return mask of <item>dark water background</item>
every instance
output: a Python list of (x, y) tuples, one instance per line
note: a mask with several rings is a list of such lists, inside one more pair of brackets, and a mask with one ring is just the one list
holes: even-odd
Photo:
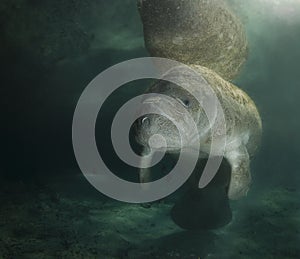
[[(79, 96), (88, 83), (99, 73), (114, 64), (132, 58), (148, 56), (143, 44), (142, 27), (134, 0), (93, 1), (95, 0), (78, 1), (74, 0), (64, 1), (5, 0), (0, 3), (0, 19), (1, 39), (0, 44), (1, 66), (1, 100), (2, 108), (1, 129), (2, 133), (1, 178), (2, 183), (17, 182), (45, 184), (46, 179), (66, 175), (71, 176), (80, 174), (72, 149), (71, 129), (73, 113)], [(269, 1), (246, 1), (231, 0), (232, 5), (239, 14), (246, 27), (249, 43), (249, 56), (241, 74), (235, 83), (243, 89), (253, 98), (259, 109), (263, 120), (263, 136), (261, 148), (253, 162), (252, 169), (254, 183), (250, 192), (259, 199), (259, 195), (264, 189), (285, 188), (300, 199), (298, 190), (300, 183), (299, 161), (300, 151), (300, 122), (299, 118), (300, 82), (300, 70), (299, 66), (300, 54), (300, 6), (296, 1), (280, 1), (277, 5)], [(119, 105), (135, 94), (143, 91), (147, 84), (143, 82), (133, 87), (122, 88), (112, 99), (101, 116), (108, 119)], [(106, 162), (116, 169), (122, 164), (109, 154)], [(97, 135), (108, 129), (107, 125), (101, 124)], [(103, 148), (107, 154), (112, 150), (107, 141)], [(282, 225), (288, 226), (286, 219), (282, 217)], [(299, 225), (298, 232), (292, 238), (299, 238)], [(86, 183), (86, 188), (92, 188)]]
[[(101, 71), (118, 62), (132, 58), (146, 56), (148, 52), (143, 48), (142, 30), (141, 24), (134, 1), (114, 2), (110, 4), (104, 1), (97, 3), (97, 12), (89, 14), (90, 8), (74, 14), (61, 4), (55, 2), (39, 4), (34, 2), (28, 6), (26, 1), (19, 6), (7, 11), (16, 12), (15, 16), (9, 14), (3, 25), (4, 29), (2, 53), (2, 95), (5, 109), (3, 121), (5, 132), (2, 140), (9, 143), (7, 153), (9, 162), (2, 172), (8, 177), (20, 177), (27, 178), (25, 175), (49, 169), (57, 172), (61, 169), (76, 168), (71, 143), (71, 121), (76, 103), (85, 86)], [(299, 152), (299, 138), (297, 133), (300, 128), (298, 119), (299, 81), (299, 72), (298, 61), (300, 56), (299, 45), (300, 34), (299, 19), (288, 14), (280, 18), (271, 12), (254, 5), (252, 10), (242, 16), (248, 26), (248, 37), (250, 45), (249, 57), (240, 77), (236, 83), (254, 99), (261, 113), (264, 126), (263, 145), (255, 163), (260, 172), (255, 175), (267, 182), (275, 181), (295, 184), (297, 175), (297, 159)], [(38, 47), (39, 43), (50, 49), (50, 53), (42, 54)], [(28, 10), (41, 11), (40, 17), (31, 17)], [(79, 23), (81, 32), (76, 32), (72, 23)], [(42, 12), (50, 12), (45, 18)], [(38, 24), (40, 19), (45, 19), (44, 23)], [(30, 30), (37, 30), (35, 36)], [(79, 45), (85, 40), (86, 46)], [(87, 6), (93, 1), (85, 1)], [(69, 2), (71, 10), (75, 7)], [(61, 34), (64, 38), (55, 38)], [(85, 4), (78, 4), (80, 9)], [(63, 16), (57, 11), (65, 12)], [(9, 31), (12, 26), (15, 30)], [(130, 97), (133, 93), (127, 93)], [(94, 27), (91, 31), (90, 26)]]

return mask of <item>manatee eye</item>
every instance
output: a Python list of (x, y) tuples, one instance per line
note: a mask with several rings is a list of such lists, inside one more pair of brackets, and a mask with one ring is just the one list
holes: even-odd
[(183, 106), (187, 107), (187, 109), (190, 105), (190, 100), (188, 99), (183, 99), (177, 98), (177, 100), (181, 102)]
[(184, 106), (189, 107), (190, 105), (190, 101), (187, 99), (185, 99), (181, 102), (183, 102)]

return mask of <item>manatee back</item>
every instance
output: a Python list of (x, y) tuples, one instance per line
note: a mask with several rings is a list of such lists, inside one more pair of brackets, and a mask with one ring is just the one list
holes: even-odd
[(138, 0), (139, 5), (139, 9), (143, 23), (144, 30), (145, 44), (151, 56), (155, 56), (168, 58), (176, 60), (186, 64), (191, 64), (204, 66), (213, 70), (219, 74), (225, 79), (231, 80), (237, 75), (247, 56), (247, 42), (243, 28), (239, 21), (229, 9), (223, 0), (184, 0)]
[(247, 145), (247, 149), (250, 156), (254, 155), (261, 142), (262, 127), (262, 123), (259, 112), (255, 104), (251, 98), (242, 90), (238, 87), (220, 77), (217, 73), (207, 68), (201, 66), (195, 65), (191, 65), (191, 68), (197, 72), (206, 80), (208, 84), (215, 92), (222, 107), (226, 122), (226, 126), (227, 138), (231, 139), (230, 138), (242, 133), (249, 132), (249, 139)]
[(226, 160), (223, 160), (222, 164), (213, 180), (203, 189), (198, 188), (200, 177), (208, 160), (200, 160), (197, 165), (193, 173), (186, 184), (189, 188), (181, 198), (177, 200), (171, 211), (171, 216), (174, 222), (183, 229), (194, 230), (199, 230), (216, 229), (227, 225), (232, 219), (232, 213), (229, 204), (229, 200), (227, 196), (227, 189), (229, 185), (231, 174), (231, 168), (229, 164)]

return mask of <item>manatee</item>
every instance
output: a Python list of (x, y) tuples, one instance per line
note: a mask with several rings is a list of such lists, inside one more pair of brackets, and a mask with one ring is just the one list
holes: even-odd
[(247, 57), (247, 41), (243, 27), (239, 20), (234, 14), (223, 0), (142, 0), (138, 0), (138, 4), (139, 10), (143, 24), (145, 45), (151, 56), (162, 57), (172, 59), (187, 64), (200, 65), (211, 69), (227, 80), (231, 80), (236, 77)]
[[(200, 157), (206, 157), (210, 153), (211, 139), (211, 135), (210, 128), (216, 125), (210, 124), (201, 105), (191, 93), (196, 91), (195, 87), (202, 87), (203, 82), (207, 83), (215, 93), (218, 98), (224, 113), (226, 125), (226, 144), (224, 157), (231, 166), (231, 174), (229, 183), (226, 190), (229, 199), (236, 200), (241, 198), (247, 194), (251, 184), (250, 159), (255, 153), (259, 145), (262, 131), (262, 122), (258, 111), (254, 103), (246, 93), (231, 83), (221, 78), (218, 74), (211, 70), (202, 66), (196, 65), (189, 66), (199, 74), (202, 80), (198, 84), (191, 83), (199, 79), (184, 71), (182, 67), (173, 68), (160, 80), (148, 88), (147, 92), (164, 94), (177, 100), (176, 105), (170, 103), (161, 96), (148, 98), (143, 101), (143, 102), (156, 107), (163, 107), (164, 111), (171, 115), (173, 119), (179, 121), (184, 119), (179, 111), (184, 107), (192, 117), (197, 125), (197, 129), (200, 137)], [(175, 125), (168, 119), (164, 116), (156, 114), (149, 114), (138, 119), (135, 128), (136, 132), (135, 134), (137, 142), (143, 146), (146, 154), (149, 149), (149, 140), (152, 135), (159, 134), (165, 137), (166, 143), (166, 151), (172, 153), (178, 153), (183, 148), (190, 148), (181, 145), (179, 133)], [(151, 181), (151, 169), (140, 169), (140, 182), (147, 182)], [(171, 83), (167, 80), (173, 76), (178, 77), (179, 71), (181, 71), (180, 86)], [(214, 156), (219, 154), (210, 154)]]

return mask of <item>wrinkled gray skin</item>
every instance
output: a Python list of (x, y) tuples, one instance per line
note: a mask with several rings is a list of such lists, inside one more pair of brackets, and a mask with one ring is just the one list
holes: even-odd
[[(238, 88), (230, 83), (224, 80), (214, 72), (204, 67), (195, 65), (191, 67), (198, 72), (214, 91), (218, 98), (224, 112), (226, 124), (226, 140), (225, 157), (231, 166), (231, 177), (228, 189), (228, 198), (236, 200), (246, 195), (249, 189), (251, 181), (250, 164), (250, 158), (255, 152), (260, 142), (262, 124), (259, 114), (255, 105), (248, 95)], [(153, 98), (144, 100), (144, 103), (150, 104), (157, 107), (163, 107), (164, 111), (171, 115), (171, 117), (178, 121), (182, 120), (182, 114), (178, 112), (180, 105), (187, 109), (192, 116), (197, 125), (200, 138), (201, 156), (206, 158), (210, 151), (211, 141), (211, 135), (210, 126), (217, 126), (215, 125), (210, 125), (204, 111), (201, 106), (192, 95), (182, 88), (165, 81), (158, 81), (156, 84), (149, 88), (148, 92), (152, 92), (165, 94), (174, 98), (178, 101), (176, 105), (172, 105), (163, 98)], [(182, 147), (181, 145), (178, 131), (172, 122), (165, 117), (158, 115), (151, 114), (139, 119), (136, 125), (136, 139), (144, 148), (145, 153), (149, 152), (149, 146), (148, 141), (151, 136), (155, 134), (162, 134), (166, 140), (167, 146), (167, 152), (179, 152)], [(181, 85), (193, 93), (193, 84), (189, 84), (194, 78), (181, 76)], [(146, 182), (151, 181), (151, 173), (149, 169), (141, 169), (140, 174), (140, 182)], [(170, 73), (176, 75), (176, 71), (170, 71)], [(201, 87), (201, 81), (198, 86)]]

